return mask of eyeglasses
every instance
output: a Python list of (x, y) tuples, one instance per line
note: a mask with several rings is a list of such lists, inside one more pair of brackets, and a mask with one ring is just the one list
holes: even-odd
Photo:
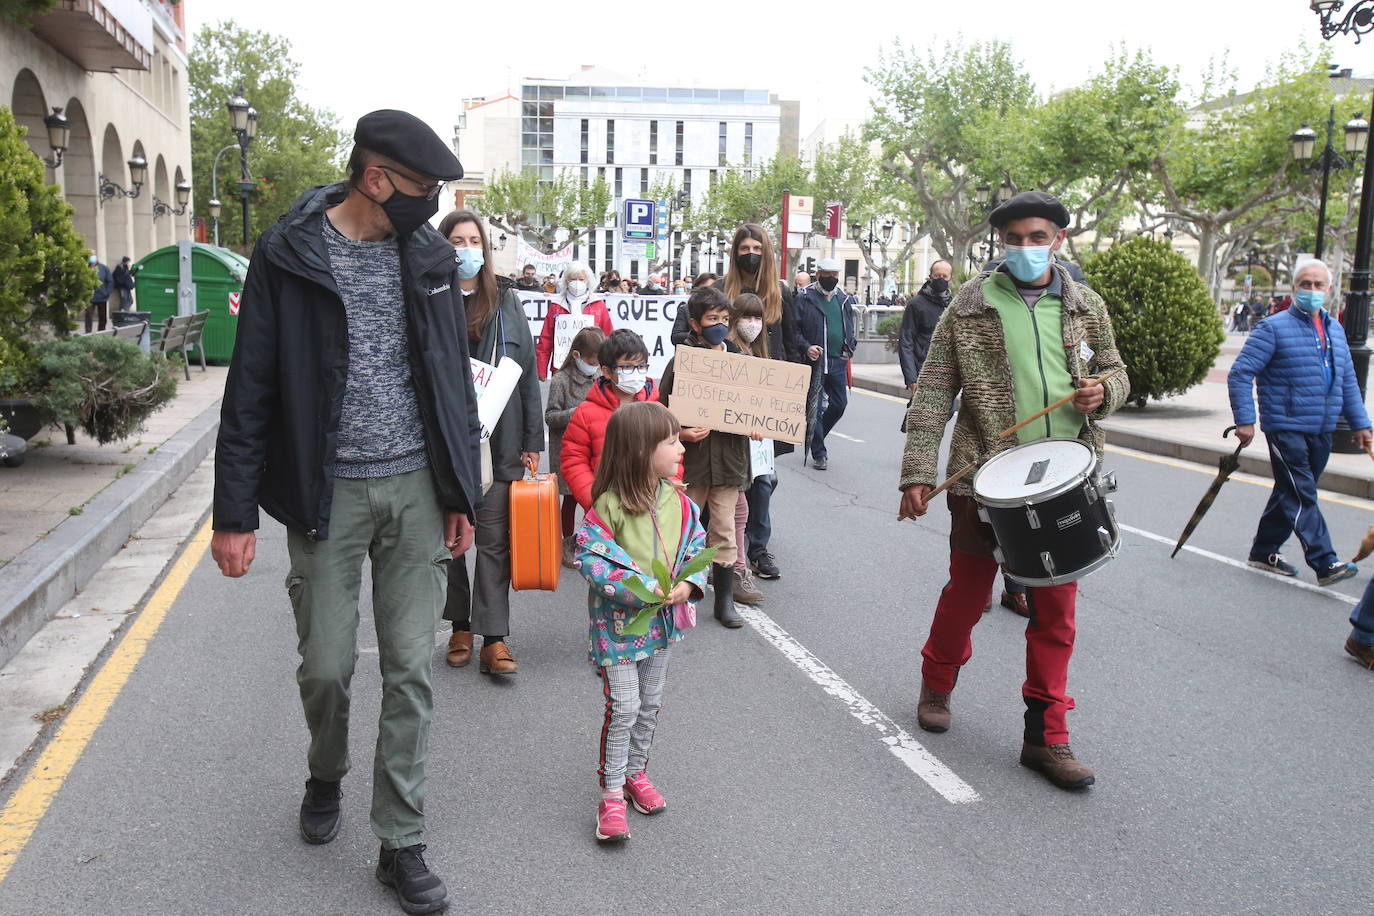
[(403, 173), (394, 170), (386, 166), (378, 165), (377, 167), (388, 174), (388, 179), (392, 184), (393, 188), (399, 191), (390, 177), (391, 173), (399, 175), (421, 189), (421, 196), (427, 200), (433, 200), (441, 193), (447, 182), (441, 181), (431, 185), (427, 185)]
[(649, 366), (643, 364), (637, 364), (633, 365), (618, 365), (614, 367), (614, 371), (619, 375), (624, 374), (642, 374), (647, 375)]

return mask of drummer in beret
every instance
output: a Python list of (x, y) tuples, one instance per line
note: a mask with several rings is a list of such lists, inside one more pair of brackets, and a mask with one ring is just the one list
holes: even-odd
[[(1059, 545), (1042, 545), (1027, 534), (1027, 544), (999, 545), (994, 529), (981, 518), (977, 477), (966, 472), (1009, 448), (1031, 446), (1041, 439), (1081, 439), (1101, 457), (1104, 439), (1097, 423), (1126, 402), (1130, 386), (1123, 371), (1100, 382), (1096, 378), (1123, 367), (1104, 301), (1055, 257), (1066, 240), (1070, 216), (1064, 205), (1049, 193), (1028, 190), (1007, 200), (989, 215), (1005, 255), (963, 285), (938, 321), (907, 412), (907, 439), (899, 485), (903, 493), (898, 517), (924, 516), (939, 479), (951, 479), (945, 498), (951, 515), (949, 580), (938, 598), (922, 655), (922, 684), (917, 706), (917, 723), (928, 732), (944, 732), (953, 726), (951, 701), (959, 671), (971, 660), (971, 629), (981, 618), (1003, 557), (1038, 557), (1044, 569), (1008, 560), (1006, 573), (1029, 587), (1026, 599), (1029, 616), (1023, 695), (1025, 723), (1020, 762), (1064, 789), (1082, 789), (1094, 783), (1096, 774), (1077, 759), (1070, 746), (1067, 716), (1075, 701), (1067, 693), (1068, 667), (1074, 644), (1077, 577), (1091, 570), (1067, 558)], [(944, 475), (938, 473), (938, 456), (956, 397), (962, 397)], [(996, 432), (1014, 427), (1018, 430), (1007, 437)], [(1029, 553), (1008, 548), (1037, 547)]]

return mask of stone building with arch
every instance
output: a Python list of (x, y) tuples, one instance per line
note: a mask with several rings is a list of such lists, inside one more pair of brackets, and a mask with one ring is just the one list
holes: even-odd
[[(177, 215), (176, 186), (191, 177), (191, 150), (186, 41), (182, 4), (155, 0), (58, 0), (53, 11), (34, 17), (29, 27), (0, 19), (0, 103), (11, 107), (18, 122), (27, 128), (29, 148), (45, 162), (46, 181), (59, 186), (74, 210), (75, 227), (103, 262), (112, 266), (126, 255), (135, 260), (155, 249), (191, 237), (191, 205)], [(55, 169), (44, 119), (59, 107), (71, 125), (68, 146)], [(131, 181), (129, 161), (137, 156), (147, 162), (145, 182), (136, 188)]]

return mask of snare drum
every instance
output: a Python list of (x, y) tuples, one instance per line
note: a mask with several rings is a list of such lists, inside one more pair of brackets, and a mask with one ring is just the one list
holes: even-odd
[(994, 456), (977, 471), (972, 484), (980, 517), (992, 527), (999, 545), (995, 555), (1010, 579), (1028, 586), (1051, 586), (1077, 580), (1102, 567), (1117, 554), (1121, 542), (1112, 503), (1104, 497), (1117, 488), (1111, 474), (1099, 478), (1097, 457), (1090, 446), (1078, 439), (1048, 438), (1021, 445)]

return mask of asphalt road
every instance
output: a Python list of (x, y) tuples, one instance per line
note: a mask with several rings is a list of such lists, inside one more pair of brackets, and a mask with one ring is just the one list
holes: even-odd
[[(436, 645), (436, 717), (431, 744), (428, 861), (448, 882), (456, 912), (525, 913), (659, 912), (956, 913), (1345, 912), (1367, 910), (1374, 883), (1362, 854), (1374, 809), (1368, 789), (1373, 677), (1342, 654), (1348, 612), (1369, 574), (1320, 592), (1222, 561), (1244, 559), (1267, 489), (1240, 479), (1229, 484), (1191, 543), (1201, 549), (1170, 561), (1168, 545), (1128, 531), (1122, 556), (1082, 584), (1070, 688), (1079, 706), (1069, 719), (1076, 753), (1098, 771), (1096, 787), (1066, 794), (1019, 766), (1024, 622), (996, 607), (974, 632), (975, 656), (960, 678), (950, 732), (928, 736), (914, 724), (920, 647), (946, 573), (948, 516), (940, 502), (923, 522), (896, 522), (900, 404), (856, 392), (824, 473), (784, 458), (774, 505), (774, 547), (784, 578), (768, 584), (757, 627), (728, 632), (707, 619), (676, 648), (651, 769), (670, 807), (652, 820), (631, 813), (632, 841), (607, 849), (592, 839), (601, 691), (584, 658), (585, 604), (579, 578), (566, 576), (559, 592), (516, 595), (512, 645), (522, 671), (509, 682), (446, 667)], [(345, 782), (345, 825), (334, 844), (309, 848), (295, 833), (307, 739), (294, 687), (294, 633), (284, 590), (285, 538), (277, 527), (264, 530), (257, 562), (247, 580), (223, 580), (206, 555), (0, 889), (1, 913), (399, 913), (372, 873), (377, 847), (366, 822), (379, 691), (374, 636), (365, 622), (355, 686), (355, 770)], [(1194, 467), (1110, 451), (1121, 523), (1173, 541), (1211, 476)], [(1374, 517), (1374, 504), (1348, 500), (1324, 505), (1339, 550), (1350, 553)], [(889, 746), (903, 742), (902, 729), (944, 768), (932, 787)], [(955, 804), (936, 788), (959, 784), (977, 796)]]

